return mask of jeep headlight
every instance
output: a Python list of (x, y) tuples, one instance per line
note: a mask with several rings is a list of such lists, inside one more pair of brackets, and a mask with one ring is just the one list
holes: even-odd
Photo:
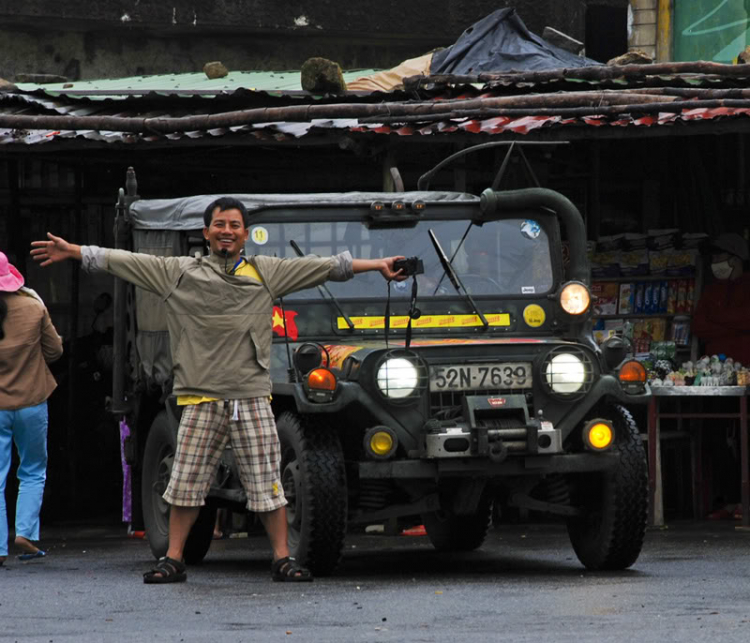
[(555, 393), (564, 394), (570, 394), (578, 392), (586, 381), (586, 370), (583, 361), (578, 357), (571, 353), (559, 353), (550, 359), (546, 368), (545, 375), (547, 383)]
[(589, 308), (591, 302), (591, 298), (589, 290), (583, 283), (577, 282), (569, 282), (561, 290), (559, 299), (562, 309), (570, 315), (580, 315), (586, 312)]
[(393, 357), (385, 360), (378, 368), (376, 377), (377, 385), (380, 390), (386, 397), (398, 399), (409, 397), (415, 392), (419, 383), (419, 373), (417, 367), (408, 359), (401, 357)]

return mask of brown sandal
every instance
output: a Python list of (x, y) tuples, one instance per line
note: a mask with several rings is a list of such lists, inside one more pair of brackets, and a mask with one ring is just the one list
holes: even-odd
[(272, 577), (273, 581), (282, 582), (309, 582), (313, 581), (313, 574), (307, 569), (298, 565), (294, 558), (288, 556), (272, 562)]

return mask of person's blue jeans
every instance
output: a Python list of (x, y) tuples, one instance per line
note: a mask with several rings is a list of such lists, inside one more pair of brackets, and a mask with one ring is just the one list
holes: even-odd
[(46, 476), (48, 411), (46, 401), (38, 405), (11, 411), (0, 410), (0, 556), (8, 556), (8, 528), (5, 495), (6, 483), (10, 467), (13, 442), (18, 450), (20, 462), (17, 472), (19, 487), (16, 509), (15, 534), (33, 541), (39, 540), (39, 519)]

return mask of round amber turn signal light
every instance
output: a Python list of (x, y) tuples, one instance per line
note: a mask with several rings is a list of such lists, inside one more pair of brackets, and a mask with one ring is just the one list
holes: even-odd
[(647, 375), (645, 367), (639, 361), (632, 360), (624, 363), (620, 368), (618, 375), (619, 380), (623, 382), (641, 382), (646, 383)]
[(614, 438), (614, 431), (612, 425), (606, 421), (596, 420), (589, 423), (584, 429), (584, 438), (587, 445), (593, 450), (600, 451), (607, 449), (613, 444)]
[(308, 375), (308, 385), (310, 389), (334, 391), (336, 387), (336, 377), (330, 370), (323, 368), (318, 368), (311, 371)]

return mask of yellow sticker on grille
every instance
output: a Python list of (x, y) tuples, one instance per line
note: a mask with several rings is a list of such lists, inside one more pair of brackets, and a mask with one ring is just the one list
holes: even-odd
[(544, 309), (540, 306), (536, 304), (531, 304), (524, 309), (523, 314), (524, 319), (527, 325), (531, 327), (538, 327), (544, 324), (546, 317)]
[[(425, 328), (450, 328), (482, 327), (483, 323), (477, 314), (462, 314), (460, 315), (424, 315), (412, 321), (412, 327), (416, 329)], [(350, 318), (354, 325), (355, 329), (385, 329), (385, 316), (356, 316)], [(509, 327), (511, 322), (509, 313), (492, 313), (484, 315), (490, 326), (501, 327)], [(406, 329), (409, 319), (407, 315), (402, 316), (391, 316), (389, 326), (393, 329)], [(337, 323), (338, 329), (348, 329), (349, 327), (343, 317), (337, 317)]]

